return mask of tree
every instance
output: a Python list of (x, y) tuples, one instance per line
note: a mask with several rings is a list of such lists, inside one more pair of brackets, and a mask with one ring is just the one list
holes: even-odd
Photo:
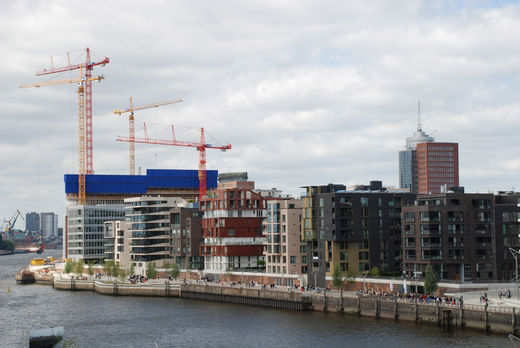
[(64, 270), (66, 274), (68, 274), (72, 272), (73, 268), (73, 262), (69, 260), (70, 261), (66, 261), (66, 262)]
[(257, 261), (257, 264), (259, 268), (265, 268), (266, 263), (265, 260), (261, 259)]
[(118, 273), (120, 281), (124, 281), (126, 276), (126, 270), (124, 268), (120, 268), (118, 271)]
[(146, 277), (149, 279), (155, 278), (156, 277), (158, 272), (157, 271), (155, 267), (155, 263), (154, 262), (150, 262), (147, 264), (146, 273)]
[(118, 262), (113, 262), (112, 265), (112, 269), (111, 269), (113, 277), (114, 276), (117, 280), (117, 278), (119, 274), (120, 267)]
[(434, 293), (437, 289), (438, 285), (437, 279), (431, 265), (428, 265), (426, 271), (426, 277), (425, 275), (424, 283), (425, 291), (430, 294)]
[(107, 261), (105, 261), (103, 265), (104, 272), (107, 276), (111, 276), (112, 275), (112, 271), (113, 261), (109, 260)]
[(170, 275), (173, 279), (177, 279), (179, 276), (180, 275), (180, 271), (179, 266), (175, 263), (174, 262), (171, 266)]
[(170, 268), (170, 265), (168, 261), (166, 260), (164, 260), (162, 266), (162, 268), (166, 270), (167, 272)]
[(132, 261), (130, 268), (130, 275), (134, 275), (135, 273), (135, 265)]
[(378, 267), (373, 267), (370, 272), (370, 275), (377, 277), (379, 277), (380, 273), (380, 271)]
[(92, 276), (94, 272), (93, 270), (92, 263), (91, 261), (89, 264), (88, 262), (88, 267), (87, 272), (89, 276)]
[(84, 261), (82, 260), (80, 260), (76, 262), (74, 266), (74, 273), (75, 273), (79, 276), (81, 276), (83, 274), (84, 270)]
[(336, 288), (340, 288), (340, 311), (343, 312), (343, 307), (344, 309), (343, 302), (343, 287), (345, 283), (345, 278), (339, 264), (336, 264), (333, 270), (332, 279), (332, 285)]

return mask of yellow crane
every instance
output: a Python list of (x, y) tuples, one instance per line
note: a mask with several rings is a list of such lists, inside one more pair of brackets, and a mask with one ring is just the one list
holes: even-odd
[(85, 161), (86, 157), (85, 144), (85, 94), (84, 85), (85, 81), (99, 81), (105, 78), (102, 75), (97, 77), (85, 79), (87, 78), (82, 77), (82, 68), (80, 68), (80, 78), (73, 78), (40, 82), (26, 83), (19, 86), (19, 88), (39, 87), (74, 83), (78, 83), (78, 144), (79, 158), (78, 156), (79, 163), (78, 186), (78, 205), (84, 205), (86, 200), (85, 193), (85, 185), (86, 187), (85, 178)]
[[(129, 97), (129, 108), (122, 110), (114, 109), (114, 114), (121, 115), (125, 113), (129, 113), (129, 139), (134, 140), (135, 138), (135, 133), (134, 112), (140, 110), (172, 104), (182, 102), (184, 99), (180, 98), (168, 101), (150, 104), (137, 107), (134, 107), (132, 97)], [(131, 141), (129, 143), (129, 171), (130, 175), (135, 175), (135, 142)]]

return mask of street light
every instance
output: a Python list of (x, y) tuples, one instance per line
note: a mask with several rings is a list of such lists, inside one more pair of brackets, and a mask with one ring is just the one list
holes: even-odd
[(509, 248), (509, 250), (514, 258), (515, 258), (516, 267), (516, 271), (515, 275), (517, 286), (517, 300), (520, 300), (520, 290), (519, 275), (518, 256), (519, 254), (520, 256), (520, 250), (518, 250), (518, 251), (512, 248)]
[(369, 271), (365, 271), (361, 274), (363, 277), (363, 285), (364, 291), (366, 294), (366, 278), (369, 273)]
[(422, 274), (422, 272), (418, 271), (414, 271), (413, 274), (414, 272), (415, 286), (415, 293), (417, 297), (418, 291), (418, 286), (417, 281), (418, 283), (418, 279)]

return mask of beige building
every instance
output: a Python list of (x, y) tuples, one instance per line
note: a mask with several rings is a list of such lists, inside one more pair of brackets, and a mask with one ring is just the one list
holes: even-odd
[(307, 272), (307, 256), (306, 243), (301, 240), (300, 226), (301, 222), (302, 201), (300, 199), (286, 198), (273, 198), (268, 200), (267, 205), (267, 217), (263, 223), (263, 232), (267, 240), (264, 246), (264, 252), (266, 263), (266, 269), (267, 273), (274, 273), (282, 275), (282, 280), (284, 274), (303, 274)]

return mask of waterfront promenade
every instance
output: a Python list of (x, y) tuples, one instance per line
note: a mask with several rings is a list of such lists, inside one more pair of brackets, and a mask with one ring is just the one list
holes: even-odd
[(99, 279), (85, 277), (81, 280), (68, 275), (58, 274), (54, 276), (53, 286), (58, 290), (93, 291), (104, 295), (119, 296), (142, 296), (173, 297), (239, 304), (290, 310), (347, 313), (379, 319), (388, 319), (436, 325), (449, 332), (456, 328), (471, 328), (487, 332), (508, 333), (517, 333), (520, 319), (519, 311), (513, 306), (507, 306), (508, 303), (517, 304), (516, 300), (506, 300), (499, 302), (489, 301), (488, 305), (475, 303), (472, 298), (467, 302), (458, 298), (426, 301), (412, 296), (398, 296), (381, 293), (367, 293), (344, 291), (342, 298), (339, 290), (309, 289), (277, 286), (273, 287), (250, 284), (219, 283), (202, 281), (178, 280), (171, 281), (163, 279), (150, 280), (145, 283), (132, 284), (127, 281), (117, 281), (106, 277)]

